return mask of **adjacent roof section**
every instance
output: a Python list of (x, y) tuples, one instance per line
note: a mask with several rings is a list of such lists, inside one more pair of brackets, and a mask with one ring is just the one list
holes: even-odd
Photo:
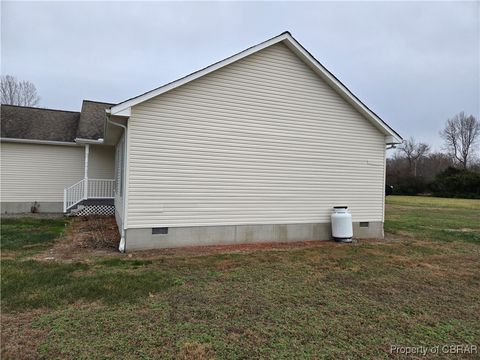
[(394, 144), (402, 142), (402, 137), (377, 115), (364, 104), (344, 85), (317, 60), (287, 31), (277, 36), (252, 47), (182, 78), (115, 105), (109, 111), (113, 115), (130, 117), (131, 107), (167, 92), (239, 60), (275, 44), (282, 42), (314, 71), (318, 75), (336, 91), (348, 102), (376, 126), (386, 137), (386, 143)]
[(80, 117), (80, 113), (76, 112), (50, 109), (37, 108), (8, 105), (1, 105), (0, 109), (1, 125), (1, 138), (7, 138), (69, 142), (73, 142), (75, 138)]
[(113, 104), (110, 103), (98, 102), (87, 100), (83, 100), (82, 107), (80, 115), (80, 119), (76, 136), (77, 138), (90, 139), (96, 140), (104, 137), (104, 126), (106, 115), (106, 109), (109, 109)]
[(60, 110), (6, 105), (1, 105), (0, 113), (1, 119), (1, 138), (6, 139), (17, 139), (43, 141), (74, 142), (78, 138), (93, 140), (97, 140), (104, 137), (104, 126), (106, 114), (106, 109), (110, 108), (113, 104), (107, 103), (84, 100), (82, 106), (81, 112), (77, 112)]

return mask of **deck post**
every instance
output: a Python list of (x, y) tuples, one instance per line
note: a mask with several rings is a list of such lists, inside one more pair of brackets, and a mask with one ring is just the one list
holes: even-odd
[(85, 200), (88, 199), (88, 172), (89, 152), (89, 144), (87, 144), (85, 145), (85, 149), (84, 174), (84, 198)]

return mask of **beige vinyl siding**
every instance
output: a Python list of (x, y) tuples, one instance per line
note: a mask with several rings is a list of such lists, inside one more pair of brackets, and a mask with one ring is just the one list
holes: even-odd
[(114, 179), (115, 165), (115, 148), (112, 146), (106, 146), (90, 145), (89, 156), (89, 178), (96, 179)]
[(277, 44), (178, 88), (133, 107), (129, 123), (129, 155), (127, 228), (246, 224), (279, 224), (328, 222), (332, 205), (346, 205), (350, 207), (354, 221), (383, 221), (385, 137), (322, 80), (283, 44)]
[(31, 202), (35, 201), (52, 202), (58, 202), (63, 201), (63, 191), (65, 187), (72, 185), (83, 178), (84, 170), (84, 146), (67, 146), (12, 143), (1, 143), (1, 202)]

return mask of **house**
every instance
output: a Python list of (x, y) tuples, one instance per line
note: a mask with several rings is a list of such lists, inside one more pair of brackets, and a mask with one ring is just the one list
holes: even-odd
[(330, 214), (334, 205), (347, 205), (352, 213), (355, 237), (383, 237), (385, 166), (386, 147), (401, 142), (402, 138), (354, 95), (287, 32), (183, 78), (118, 104), (84, 101), (80, 113), (62, 111), (2, 106), (1, 200), (3, 212), (39, 210), (90, 213), (114, 211), (121, 235), (120, 250), (253, 242), (319, 240), (330, 238)]
[[(76, 112), (5, 105), (1, 105), (1, 213), (44, 212), (64, 212), (85, 203), (84, 198), (92, 200), (96, 197), (97, 208), (86, 208), (78, 215), (89, 215), (87, 211), (101, 210), (105, 214), (114, 214), (113, 199), (114, 186), (115, 142), (108, 143), (98, 139), (103, 137), (105, 122), (105, 112), (112, 104), (94, 102), (86, 100), (82, 106), (81, 112)], [(76, 192), (75, 205), (70, 193), (70, 188)], [(84, 179), (87, 179), (90, 186), (87, 190)], [(70, 196), (64, 200), (64, 193)], [(77, 193), (80, 189), (84, 190), (82, 194)]]

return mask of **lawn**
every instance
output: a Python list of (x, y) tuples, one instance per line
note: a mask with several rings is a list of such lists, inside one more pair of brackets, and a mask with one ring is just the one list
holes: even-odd
[(480, 244), (480, 200), (464, 199), (454, 199), (438, 198), (419, 196), (415, 197), (409, 196), (392, 196), (387, 199), (387, 204), (385, 230), (390, 233), (394, 233), (406, 235), (418, 239), (444, 241), (457, 241), (462, 240), (475, 243)]
[[(43, 261), (37, 255), (52, 246), (52, 239), (63, 231), (64, 224), (51, 220), (30, 226), (34, 220), (2, 220), (2, 249), (5, 244), (1, 270), (2, 336), (2, 358), (172, 358), (195, 359), (277, 358), (376, 359), (391, 358), (390, 345), (427, 346), (462, 344), (480, 344), (480, 200), (455, 200), (418, 197), (388, 197), (386, 211), (387, 240), (380, 242), (361, 242), (349, 245), (300, 246), (296, 248), (191, 256), (171, 254), (145, 257), (141, 254), (93, 256), (80, 261)], [(459, 353), (455, 358), (473, 358)]]
[(19, 250), (23, 250), (23, 252), (30, 250), (34, 251), (43, 250), (51, 246), (55, 239), (61, 235), (65, 229), (66, 224), (66, 220), (62, 219), (40, 219), (27, 218), (23, 219), (1, 219), (1, 233), (2, 237), (0, 247), (2, 251)]

